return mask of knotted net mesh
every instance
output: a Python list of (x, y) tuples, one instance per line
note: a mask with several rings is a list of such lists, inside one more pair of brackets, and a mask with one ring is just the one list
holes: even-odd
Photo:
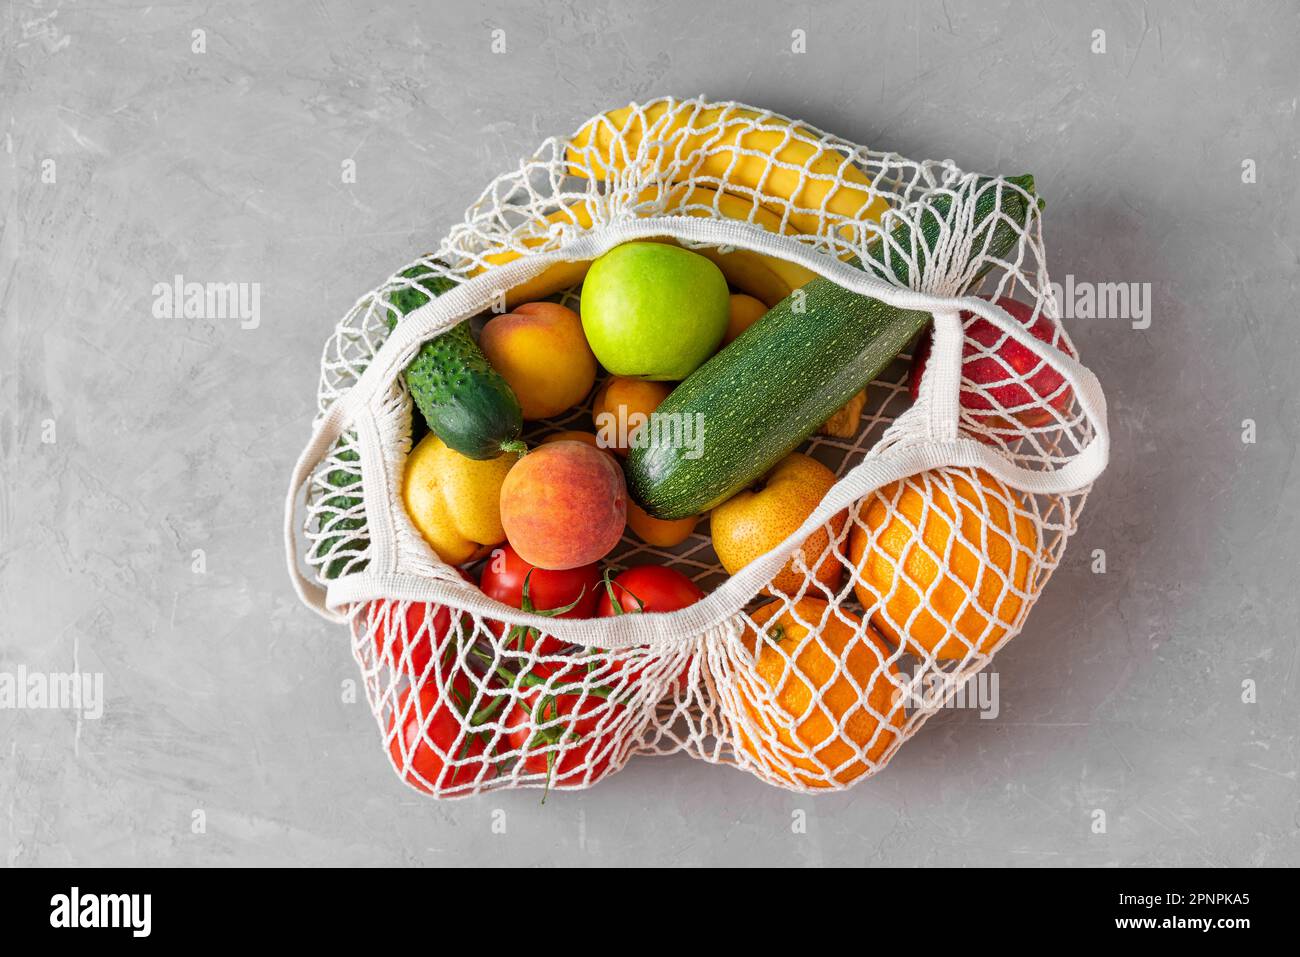
[[(358, 300), (326, 343), (321, 367), (315, 456), (307, 456), (305, 510), (293, 518), (304, 539), (294, 558), (329, 593), (328, 606), (347, 619), (368, 699), (395, 771), (414, 788), (443, 798), (503, 787), (585, 788), (638, 756), (676, 753), (743, 768), (774, 785), (803, 792), (842, 789), (873, 774), (1017, 632), (1059, 560), (1104, 456), (1104, 404), (1059, 321), (1046, 270), (1039, 205), (1031, 181), (968, 174), (949, 162), (916, 162), (851, 143), (773, 113), (739, 105), (663, 99), (598, 116), (570, 137), (548, 139), (529, 159), (493, 181), (439, 246)], [(486, 599), (474, 585), (482, 562), (458, 571), (440, 561), (406, 516), (399, 493), (403, 461), (424, 426), (398, 373), (418, 342), (474, 316), (488, 300), (500, 306), (549, 297), (580, 311), (582, 277), (591, 258), (622, 240), (651, 236), (677, 242), (714, 258), (732, 285), (772, 304), (822, 273), (900, 307), (925, 309), (937, 317), (918, 393), (908, 387), (915, 355), (901, 354), (837, 420), (799, 446), (840, 480), (802, 529), (760, 561), (729, 575), (713, 550), (707, 516), (680, 545), (654, 547), (629, 529), (607, 561), (613, 569), (667, 564), (712, 594), (693, 610), (622, 630), (618, 619), (542, 620)], [(417, 287), (412, 275), (438, 276), (468, 293), (455, 310), (402, 315), (395, 294)], [(590, 400), (561, 418), (527, 424), (529, 446), (563, 430), (593, 430)], [(1009, 297), (1024, 305), (1015, 317), (992, 305)]]

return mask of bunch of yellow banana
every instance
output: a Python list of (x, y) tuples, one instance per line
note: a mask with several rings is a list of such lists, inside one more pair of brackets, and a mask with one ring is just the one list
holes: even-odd
[[(631, 164), (649, 164), (646, 179), (668, 178), (674, 184), (663, 206), (664, 212), (685, 211), (688, 215), (711, 216), (707, 205), (729, 218), (747, 220), (771, 232), (818, 234), (830, 225), (818, 211), (853, 221), (878, 220), (889, 206), (845, 156), (788, 121), (732, 106), (703, 108), (699, 104), (660, 99), (640, 109), (629, 106), (593, 118), (571, 140), (566, 153), (572, 176), (602, 180), (626, 177)], [(723, 254), (714, 249), (697, 250), (717, 263), (730, 283), (771, 306), (814, 277), (812, 271), (785, 260), (743, 250)], [(582, 281), (590, 263), (572, 262), (557, 264), (507, 294), (507, 305), (543, 298)], [(561, 223), (589, 229), (593, 222), (592, 200), (582, 200), (552, 212), (545, 220), (548, 227)], [(485, 264), (473, 274), (516, 260), (523, 252), (505, 247), (484, 256)], [(545, 243), (543, 235), (523, 240), (525, 251)], [(657, 197), (653, 187), (638, 197), (638, 204)], [(717, 181), (719, 188), (698, 184), (700, 178)], [(761, 205), (748, 196), (767, 197)], [(650, 144), (640, 157), (643, 142)]]
[(599, 116), (585, 124), (572, 139), (566, 153), (571, 176), (609, 180), (625, 175), (630, 166), (650, 166), (646, 173), (682, 180), (704, 178), (715, 180), (741, 195), (759, 195), (800, 232), (815, 235), (833, 231), (835, 216), (851, 221), (878, 221), (889, 207), (882, 195), (871, 188), (868, 178), (843, 154), (799, 126), (777, 117), (734, 106), (705, 107), (697, 102), (680, 103), (666, 98), (639, 108), (630, 106)]
[[(693, 250), (715, 262), (723, 273), (729, 284), (760, 300), (770, 308), (813, 279), (816, 274), (802, 265), (777, 257), (741, 249), (722, 254), (717, 247), (704, 247)], [(749, 221), (769, 232), (790, 234), (794, 231), (787, 225), (783, 230), (780, 216), (767, 208), (725, 191), (718, 191), (706, 186), (697, 185), (674, 190), (669, 196), (669, 207), (693, 216), (710, 217), (709, 207), (715, 209), (730, 219)]]

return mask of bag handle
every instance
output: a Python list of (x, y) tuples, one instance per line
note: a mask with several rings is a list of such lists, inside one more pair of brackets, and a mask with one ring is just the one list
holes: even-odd
[(283, 531), (288, 569), (292, 583), (299, 598), (309, 608), (330, 621), (341, 623), (348, 619), (327, 606), (325, 589), (306, 577), (299, 567), (297, 532), (297, 502), (299, 494), (309, 477), (340, 435), (350, 410), (346, 393), (331, 406), (316, 424), (311, 438), (297, 459), (291, 478), (285, 504)]
[[(952, 301), (964, 311), (976, 314), (1060, 371), (1093, 430), (1091, 440), (1063, 465), (1051, 470), (1033, 470), (1019, 466), (984, 443), (976, 442), (976, 447), (987, 454), (972, 457), (978, 461), (963, 462), (986, 469), (1008, 484), (1024, 492), (1046, 494), (1072, 494), (1091, 484), (1105, 470), (1109, 456), (1108, 414), (1104, 394), (1096, 376), (1073, 356), (1038, 338), (996, 303), (973, 296)], [(959, 312), (949, 309), (934, 313), (933, 371), (922, 378), (920, 394), (925, 403), (930, 437), (940, 441), (953, 441), (959, 437), (960, 395), (963, 337)]]

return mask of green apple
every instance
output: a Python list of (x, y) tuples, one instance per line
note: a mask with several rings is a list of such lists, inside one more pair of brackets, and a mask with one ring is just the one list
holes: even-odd
[(612, 249), (592, 264), (581, 290), (581, 318), (587, 341), (600, 363), (614, 375), (676, 381), (684, 379), (716, 351), (726, 331), (729, 312), (729, 287), (720, 269), (707, 258), (677, 246), (654, 242), (630, 242)]

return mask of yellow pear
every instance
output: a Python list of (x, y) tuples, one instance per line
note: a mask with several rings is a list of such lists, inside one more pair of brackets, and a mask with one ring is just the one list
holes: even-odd
[(435, 434), (428, 434), (412, 451), (406, 461), (402, 484), (403, 503), (414, 525), (442, 560), (453, 565), (459, 565), (483, 556), (494, 546), (505, 540), (499, 505), (501, 487), (507, 474), (520, 457), (515, 453), (506, 453), (491, 460), (473, 460), (449, 448)]
[[(762, 480), (759, 488), (745, 489), (715, 508), (711, 515), (712, 542), (720, 562), (729, 573), (733, 574), (778, 545), (812, 514), (836, 482), (835, 474), (824, 464), (802, 453), (792, 453), (778, 463)], [(839, 542), (834, 545), (827, 527), (820, 527), (810, 536), (764, 591), (773, 594), (799, 595), (806, 583), (809, 597), (825, 597), (824, 591), (834, 595), (842, 580), (844, 566), (836, 555), (841, 549)], [(828, 523), (838, 539), (848, 518), (847, 510), (835, 514)], [(816, 583), (806, 581), (808, 574), (803, 568), (812, 569)]]

